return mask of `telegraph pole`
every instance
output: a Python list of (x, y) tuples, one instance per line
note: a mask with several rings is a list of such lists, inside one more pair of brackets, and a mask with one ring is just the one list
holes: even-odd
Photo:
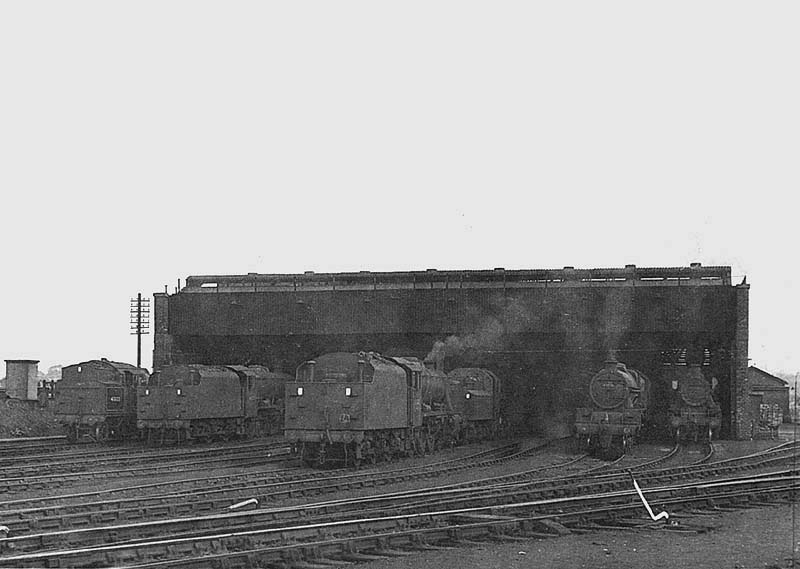
[(141, 293), (137, 293), (137, 298), (130, 299), (130, 324), (131, 334), (137, 335), (137, 367), (141, 367), (141, 336), (149, 333), (150, 300), (147, 298), (143, 299)]
[[(797, 469), (797, 448), (796, 448), (798, 437), (798, 378), (800, 372), (796, 372), (794, 379), (794, 392), (792, 401), (794, 408), (789, 410), (792, 423), (793, 433), (793, 443), (795, 447), (793, 454), (793, 465), (795, 472)], [(796, 512), (798, 505), (798, 493), (797, 480), (794, 480), (791, 497), (792, 517), (792, 558), (793, 564), (796, 564), (798, 559), (797, 555), (798, 551), (797, 526), (797, 516)]]

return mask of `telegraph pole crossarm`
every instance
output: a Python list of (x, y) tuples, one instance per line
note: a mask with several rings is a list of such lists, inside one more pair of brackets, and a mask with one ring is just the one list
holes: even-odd
[(149, 333), (150, 300), (146, 298), (142, 299), (142, 294), (138, 293), (136, 298), (130, 298), (130, 326), (131, 334), (137, 335), (137, 367), (141, 367), (141, 336)]

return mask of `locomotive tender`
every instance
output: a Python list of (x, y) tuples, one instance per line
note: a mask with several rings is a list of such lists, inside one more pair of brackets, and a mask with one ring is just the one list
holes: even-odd
[(371, 352), (350, 353), (338, 352), (323, 355), (299, 365), (295, 380), (286, 384), (285, 411), (285, 435), (303, 461), (310, 465), (336, 462), (358, 466), (362, 461), (375, 462), (434, 451), (469, 439), (493, 436), (500, 421), (499, 408), (500, 381), (491, 371), (473, 368), (456, 369), (449, 375), (428, 367), (416, 357), (390, 357)]
[(141, 435), (151, 441), (173, 439), (179, 442), (187, 440), (209, 440), (221, 438), (242, 437), (252, 438), (277, 433), (281, 429), (282, 419), (284, 383), (292, 378), (286, 374), (272, 372), (264, 366), (215, 366), (188, 364), (166, 366), (153, 373), (148, 384), (138, 388), (137, 427)]
[(639, 435), (642, 429), (647, 408), (649, 380), (640, 372), (610, 357), (605, 363), (605, 367), (593, 376), (589, 384), (589, 395), (593, 404), (591, 408), (578, 408), (576, 412), (575, 435), (584, 448), (594, 454), (619, 454), (627, 452)]
[(62, 367), (62, 379), (54, 384), (54, 412), (60, 422), (64, 426), (68, 440), (88, 439), (96, 441), (117, 440), (133, 437), (136, 433), (137, 387), (147, 382), (149, 374), (146, 370), (126, 363), (114, 362), (103, 358)]

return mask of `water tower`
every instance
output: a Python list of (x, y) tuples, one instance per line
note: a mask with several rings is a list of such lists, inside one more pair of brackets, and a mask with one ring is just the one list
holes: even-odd
[(38, 366), (39, 360), (5, 360), (7, 372), (6, 373), (6, 393), (9, 398), (28, 401), (37, 401), (38, 379)]

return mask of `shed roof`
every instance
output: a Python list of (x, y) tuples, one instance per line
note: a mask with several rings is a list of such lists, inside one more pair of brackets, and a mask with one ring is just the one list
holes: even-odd
[(241, 292), (250, 293), (284, 290), (316, 290), (327, 287), (332, 290), (352, 288), (436, 288), (433, 284), (438, 283), (440, 288), (458, 288), (469, 282), (472, 288), (492, 288), (500, 286), (536, 287), (546, 283), (557, 283), (568, 282), (576, 285), (591, 286), (605, 283), (620, 286), (625, 283), (675, 285), (731, 286), (731, 266), (703, 266), (699, 263), (693, 263), (688, 267), (638, 267), (629, 264), (622, 268), (605, 268), (577, 269), (569, 265), (561, 269), (509, 269), (501, 268), (477, 270), (442, 270), (432, 269), (412, 271), (374, 272), (368, 271), (333, 273), (317, 273), (310, 271), (300, 274), (199, 275), (186, 277), (186, 284), (179, 293)]
[(755, 366), (749, 366), (747, 370), (747, 378), (752, 382), (762, 385), (777, 387), (783, 387), (788, 388), (789, 384), (786, 380), (773, 375)]

